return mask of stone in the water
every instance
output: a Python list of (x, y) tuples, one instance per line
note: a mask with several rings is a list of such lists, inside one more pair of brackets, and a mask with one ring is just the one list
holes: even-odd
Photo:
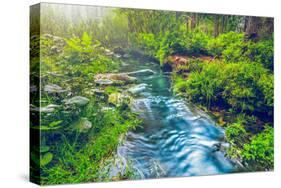
[(106, 92), (104, 90), (98, 89), (92, 89), (93, 92), (99, 94), (104, 94)]
[(112, 50), (107, 49), (103, 50), (105, 51), (105, 55), (110, 56), (114, 55), (114, 52), (110, 51)]
[(129, 64), (124, 62), (123, 63), (122, 61), (121, 66), (129, 66)]
[(126, 73), (128, 75), (133, 75), (146, 76), (155, 74), (155, 72), (153, 70), (149, 69), (142, 69), (144, 70), (140, 70)]
[(124, 54), (123, 57), (126, 58), (130, 58), (131, 57), (130, 54)]
[(53, 41), (57, 43), (64, 43), (65, 42), (63, 38), (57, 36), (53, 36)]
[(48, 105), (44, 107), (41, 107), (40, 110), (40, 112), (46, 113), (50, 113), (54, 111), (58, 106), (59, 108), (59, 105), (51, 104)]
[(94, 80), (95, 78), (95, 83), (99, 84), (100, 85), (122, 85), (132, 83), (137, 80), (135, 79), (137, 78), (129, 76), (126, 74), (122, 73), (118, 74), (113, 73), (109, 73), (107, 74), (99, 74), (95, 75)]
[(51, 39), (53, 38), (53, 35), (49, 34), (43, 34), (43, 37)]
[(121, 58), (121, 55), (117, 54), (114, 54), (116, 58)]
[(72, 129), (75, 130), (76, 130), (83, 133), (87, 132), (88, 130), (92, 128), (92, 124), (87, 118), (83, 117), (81, 118), (76, 122), (72, 125)]
[(63, 89), (59, 86), (55, 84), (48, 84), (50, 85), (45, 85), (44, 90), (45, 92), (50, 93), (62, 93), (66, 91), (66, 90)]
[(56, 54), (54, 53), (59, 53), (60, 51), (59, 47), (57, 46), (52, 46), (50, 49), (51, 53)]
[(114, 82), (108, 79), (98, 79), (94, 81), (96, 82), (95, 83), (99, 84), (100, 85), (112, 85), (113, 83)]
[(128, 89), (129, 92), (133, 94), (136, 94), (141, 92), (145, 90), (147, 86), (147, 84), (141, 84), (134, 86)]
[(54, 72), (49, 72), (48, 70), (47, 74), (51, 75), (49, 76), (57, 77), (61, 77), (62, 75), (58, 73)]
[(69, 105), (74, 104), (79, 106), (83, 106), (86, 105), (89, 101), (89, 99), (85, 97), (80, 96), (76, 96), (74, 97), (73, 97), (67, 100), (65, 100), (65, 104), (69, 104), (67, 105), (71, 104)]

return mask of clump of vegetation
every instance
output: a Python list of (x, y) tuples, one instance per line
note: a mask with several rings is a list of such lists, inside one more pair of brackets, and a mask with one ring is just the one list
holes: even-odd
[(252, 136), (249, 143), (244, 144), (242, 156), (245, 162), (250, 166), (254, 167), (254, 170), (265, 170), (263, 169), (269, 170), (273, 168), (274, 164), (274, 139), (273, 134), (274, 136), (274, 131), (272, 127), (268, 126), (266, 126), (264, 130), (260, 133), (256, 135)]
[(182, 91), (187, 94), (192, 101), (202, 104), (207, 104), (208, 108), (215, 105), (223, 105), (228, 108), (232, 108), (241, 112), (267, 112), (272, 114), (273, 103), (273, 89), (272, 74), (261, 65), (256, 63), (228, 63), (219, 62), (215, 63), (205, 64), (200, 72), (199, 71), (191, 72), (187, 80), (180, 79), (175, 81), (175, 91)]

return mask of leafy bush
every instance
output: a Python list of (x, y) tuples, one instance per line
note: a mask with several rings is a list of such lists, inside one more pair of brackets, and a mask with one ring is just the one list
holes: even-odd
[(241, 122), (237, 122), (232, 124), (227, 125), (225, 135), (226, 133), (226, 138), (227, 142), (231, 144), (229, 148), (227, 148), (227, 153), (230, 157), (235, 158), (241, 158), (242, 152), (243, 152), (241, 148), (243, 148), (243, 144), (247, 141), (248, 134), (245, 129), (242, 123)]
[(158, 62), (163, 63), (166, 57), (169, 55), (176, 53), (184, 53), (186, 50), (186, 42), (185, 37), (183, 33), (178, 31), (167, 31), (163, 34), (159, 34), (157, 35), (150, 33), (141, 33), (138, 35), (139, 39), (139, 44), (142, 50), (143, 48), (147, 54), (155, 57), (160, 61)]
[(148, 55), (154, 57), (156, 57), (157, 51), (159, 50), (160, 44), (158, 37), (155, 34), (151, 33), (140, 33), (135, 35), (135, 37), (139, 40), (135, 41), (138, 47), (142, 50)]
[(274, 54), (273, 38), (268, 40), (263, 40), (256, 43), (250, 43), (250, 45), (248, 45), (248, 50), (247, 54), (250, 59), (254, 62), (257, 62), (264, 65), (267, 68), (271, 70), (273, 70)]
[(262, 112), (267, 112), (272, 111), (273, 103), (273, 75), (268, 72), (263, 66), (257, 63), (212, 63), (208, 64), (205, 64), (201, 72), (192, 72), (186, 81), (180, 80), (179, 84), (174, 84), (177, 91), (185, 92), (192, 101), (204, 104), (209, 107), (213, 105), (219, 105), (226, 104), (237, 110), (255, 112), (253, 111)]
[(213, 55), (221, 57), (224, 61), (229, 62), (256, 62), (262, 64), (266, 68), (273, 70), (273, 49), (274, 51), (273, 44), (273, 39), (262, 40), (257, 42), (247, 41), (244, 40), (244, 33), (229, 32), (229, 33), (219, 35), (217, 38), (213, 38), (208, 41), (208, 51)]
[(269, 170), (273, 168), (274, 162), (274, 129), (271, 127), (267, 126), (263, 132), (259, 134), (252, 137), (250, 143), (244, 145), (244, 150), (242, 155), (244, 159), (244, 161), (250, 165), (255, 167), (254, 171), (255, 170), (262, 170), (266, 169)]
[(215, 102), (216, 102), (219, 96), (222, 92), (223, 86), (222, 79), (220, 79), (220, 71), (222, 64), (218, 63), (219, 64), (213, 63), (204, 66), (202, 71), (200, 72), (193, 72), (189, 75), (188, 79), (175, 84), (176, 91), (179, 90), (183, 92), (187, 93), (187, 95), (192, 101), (197, 102), (204, 104), (208, 107), (209, 107)]
[(244, 54), (247, 47), (247, 43), (246, 43), (242, 41), (236, 41), (236, 42), (228, 44), (225, 48), (221, 53), (221, 55), (222, 59), (226, 62), (249, 62), (249, 56)]
[(215, 38), (210, 39), (208, 42), (207, 47), (210, 53), (213, 55), (217, 56), (221, 56), (224, 50), (230, 45), (236, 45), (237, 47), (237, 43), (240, 44), (244, 41), (244, 34), (240, 33), (232, 32), (227, 32), (229, 33), (222, 34)]
[(245, 141), (247, 134), (246, 130), (245, 129), (241, 123), (239, 122), (235, 123), (234, 123), (227, 126), (226, 131), (226, 135), (227, 141), (233, 144), (238, 145), (244, 142), (245, 142)]
[(165, 59), (168, 55), (170, 55), (178, 53), (180, 54), (185, 52), (186, 50), (186, 41), (183, 35), (179, 32), (174, 32), (176, 31), (169, 32), (167, 31), (161, 38), (159, 45), (159, 48), (156, 54), (156, 57), (159, 59), (160, 63), (163, 63)]
[(196, 30), (197, 31), (190, 32), (188, 33), (186, 38), (187, 38), (185, 43), (186, 43), (187, 52), (190, 54), (194, 55), (207, 54), (208, 54), (208, 50), (207, 48), (208, 42), (210, 39), (210, 37), (206, 34), (203, 32)]

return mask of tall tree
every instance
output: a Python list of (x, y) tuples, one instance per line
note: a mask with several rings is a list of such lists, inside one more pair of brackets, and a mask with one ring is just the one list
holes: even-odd
[(195, 29), (197, 20), (197, 13), (191, 13), (191, 20), (190, 29), (193, 30)]
[(249, 40), (254, 40), (258, 39), (258, 33), (261, 28), (261, 19), (260, 17), (246, 16), (245, 21), (244, 31), (245, 33), (245, 38), (246, 40), (251, 39)]
[(219, 34), (219, 24), (220, 26), (219, 21), (219, 15), (214, 15), (214, 32), (213, 33), (214, 37), (217, 37)]
[(246, 16), (245, 19), (245, 23), (244, 27), (245, 37), (246, 40), (251, 40), (255, 41), (265, 37), (271, 37), (273, 33), (273, 18), (266, 17), (262, 17)]

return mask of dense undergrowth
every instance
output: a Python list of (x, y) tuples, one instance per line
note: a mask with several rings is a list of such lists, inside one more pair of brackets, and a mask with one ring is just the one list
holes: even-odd
[[(114, 105), (110, 102), (109, 95), (118, 93), (121, 89), (115, 86), (110, 86), (103, 88), (104, 93), (99, 92), (93, 78), (100, 73), (112, 73), (117, 71), (121, 63), (120, 56), (125, 57), (127, 52), (138, 52), (154, 58), (164, 67), (168, 65), (172, 68), (173, 91), (188, 100), (213, 114), (219, 125), (224, 126), (226, 133), (226, 138), (230, 145), (227, 151), (229, 157), (241, 161), (246, 170), (273, 170), (273, 126), (274, 86), (273, 33), (268, 33), (263, 27), (259, 33), (260, 37), (256, 39), (249, 38), (240, 26), (247, 18), (240, 16), (219, 15), (228, 23), (221, 27), (221, 33), (216, 32), (216, 15), (146, 10), (118, 9), (110, 9), (108, 14), (101, 19), (86, 19), (82, 17), (79, 23), (74, 17), (72, 21), (59, 11), (45, 5), (41, 19), (42, 23), (41, 34), (34, 35), (31, 45), (31, 70), (40, 71), (39, 77), (31, 72), (31, 82), (36, 83), (40, 77), (40, 106), (31, 106), (34, 117), (40, 110), (40, 122), (31, 125), (31, 131), (39, 130), (41, 135), (40, 148), (37, 144), (32, 148), (31, 163), (35, 166), (40, 167), (39, 173), (35, 168), (30, 171), (39, 174), (38, 181), (43, 184), (74, 183), (107, 180), (117, 178), (108, 176), (108, 171), (104, 171), (107, 160), (114, 156), (122, 135), (140, 124), (138, 116), (130, 111), (129, 105), (126, 101), (120, 105)], [(133, 175), (128, 166), (127, 172), (116, 179), (127, 179)], [(39, 98), (35, 92), (31, 98), (32, 105), (39, 102), (34, 100)], [(178, 63), (173, 60), (177, 56), (187, 58)]]
[[(102, 177), (100, 172), (104, 167), (102, 162), (111, 157), (120, 142), (120, 136), (139, 125), (140, 123), (136, 115), (131, 112), (128, 106), (129, 104), (125, 103), (120, 106), (112, 108), (108, 100), (107, 95), (99, 95), (93, 92), (94, 84), (93, 79), (95, 74), (106, 72), (110, 72), (118, 68), (119, 60), (104, 55), (104, 50), (97, 41), (93, 42), (92, 38), (85, 32), (81, 38), (75, 37), (65, 39), (47, 34), (40, 37), (41, 48), (40, 87), (41, 85), (40, 116), (40, 126), (31, 124), (31, 129), (39, 129), (41, 134), (40, 151), (40, 160), (33, 154), (32, 161), (40, 166), (40, 184), (49, 184), (74, 183), (105, 180), (110, 178), (108, 176)], [(38, 111), (34, 106), (32, 111)], [(119, 179), (128, 178), (120, 176)], [(34, 151), (39, 146), (34, 146)], [(109, 88), (113, 91), (114, 87)]]

